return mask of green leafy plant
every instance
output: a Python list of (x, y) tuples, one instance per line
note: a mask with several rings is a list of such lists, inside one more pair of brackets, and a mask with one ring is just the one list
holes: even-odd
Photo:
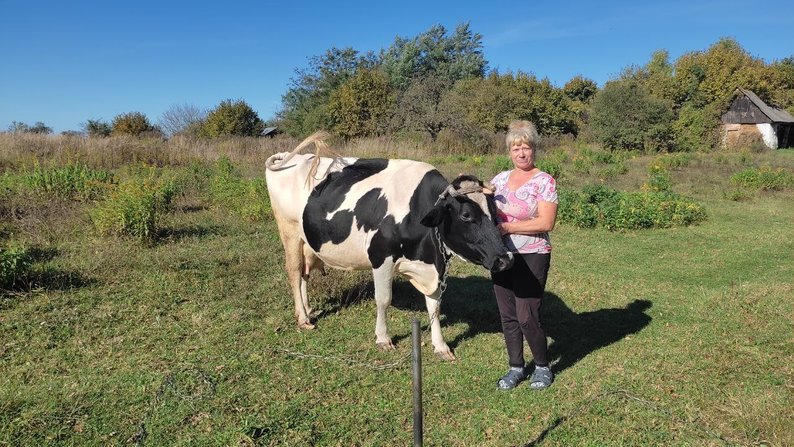
[(210, 193), (212, 202), (216, 205), (224, 207), (236, 213), (245, 218), (253, 220), (267, 220), (272, 214), (269, 199), (264, 179), (258, 179), (246, 180), (237, 172), (231, 162), (225, 157), (221, 157), (214, 166), (214, 173), (210, 179)]
[(794, 188), (794, 173), (781, 168), (772, 168), (768, 166), (764, 166), (759, 168), (749, 168), (732, 175), (730, 180), (734, 185), (761, 190), (782, 190)]
[(648, 179), (642, 186), (643, 191), (660, 192), (668, 192), (671, 190), (672, 184), (669, 173), (666, 167), (660, 163), (655, 162), (650, 164), (648, 169), (649, 175)]
[(32, 258), (26, 249), (18, 247), (6, 248), (0, 247), (0, 287), (6, 288), (10, 288), (20, 279), (27, 275), (32, 264)]
[(704, 207), (686, 197), (667, 192), (653, 191), (648, 190), (639, 192), (620, 192), (603, 185), (588, 185), (580, 191), (570, 190), (561, 190), (559, 197), (558, 219), (562, 222), (569, 223), (581, 228), (591, 228), (599, 225), (611, 230), (626, 230), (648, 228), (665, 228), (675, 226), (684, 226), (699, 223), (707, 218)]
[(90, 213), (93, 222), (100, 233), (106, 235), (129, 236), (142, 240), (152, 239), (155, 235), (156, 224), (159, 218), (167, 209), (177, 191), (177, 187), (173, 181), (156, 180), (151, 178), (145, 180), (135, 179), (122, 183), (109, 195), (107, 199), (98, 204)]
[(90, 168), (83, 164), (77, 163), (70, 163), (63, 167), (43, 168), (36, 162), (33, 171), (24, 178), (24, 182), (28, 187), (45, 194), (53, 195), (57, 197), (84, 201), (96, 199), (103, 196), (115, 183), (114, 175), (108, 171)]

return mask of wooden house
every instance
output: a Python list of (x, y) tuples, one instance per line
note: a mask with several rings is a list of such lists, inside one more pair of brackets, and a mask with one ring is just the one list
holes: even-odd
[(772, 149), (794, 147), (794, 117), (785, 110), (770, 106), (765, 103), (753, 92), (745, 89), (737, 89), (733, 100), (728, 110), (722, 116), (723, 146), (736, 148), (749, 146), (760, 142)]

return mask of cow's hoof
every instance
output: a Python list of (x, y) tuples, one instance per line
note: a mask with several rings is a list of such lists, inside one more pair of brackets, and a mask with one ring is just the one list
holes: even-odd
[(454, 354), (453, 354), (451, 350), (447, 349), (446, 351), (436, 351), (434, 352), (437, 356), (443, 360), (448, 361), (452, 361), (456, 360), (456, 358)]
[(300, 329), (310, 330), (315, 329), (316, 326), (313, 324), (309, 322), (301, 322), (303, 323), (298, 323), (299, 330)]
[(390, 341), (386, 341), (388, 342), (378, 342), (376, 343), (379, 348), (384, 351), (392, 351), (396, 349), (392, 342)]

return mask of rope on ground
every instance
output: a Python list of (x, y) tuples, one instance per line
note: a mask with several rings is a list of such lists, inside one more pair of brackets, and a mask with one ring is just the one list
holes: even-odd
[(345, 364), (349, 366), (361, 367), (379, 371), (380, 370), (396, 369), (405, 365), (411, 357), (411, 353), (406, 354), (394, 361), (389, 363), (383, 363), (369, 362), (346, 357), (331, 355), (327, 355), (309, 354), (285, 348), (277, 348), (270, 350), (275, 353), (285, 354), (296, 358), (314, 360), (335, 362)]
[[(215, 393), (216, 389), (216, 384), (214, 379), (202, 369), (195, 367), (186, 367), (170, 372), (166, 374), (156, 392), (154, 398), (150, 403), (138, 427), (138, 430), (128, 440), (128, 442), (134, 442), (137, 447), (143, 446), (148, 434), (146, 427), (146, 423), (150, 418), (157, 404), (161, 402), (167, 390), (172, 394), (179, 399), (192, 402), (202, 400)], [(191, 382), (186, 386), (180, 387), (178, 376), (185, 375), (184, 381)]]

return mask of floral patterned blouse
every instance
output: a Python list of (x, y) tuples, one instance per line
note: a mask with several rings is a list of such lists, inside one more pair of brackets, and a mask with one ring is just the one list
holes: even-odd
[[(497, 210), (496, 223), (512, 222), (530, 219), (537, 217), (538, 211), (538, 202), (544, 201), (558, 204), (558, 198), (555, 179), (548, 173), (540, 171), (525, 183), (513, 191), (506, 186), (511, 171), (505, 171), (496, 175), (491, 182), (495, 188), (494, 194)], [(552, 248), (548, 232), (533, 234), (509, 234), (503, 236), (503, 241), (508, 249), (515, 253), (550, 253)]]

